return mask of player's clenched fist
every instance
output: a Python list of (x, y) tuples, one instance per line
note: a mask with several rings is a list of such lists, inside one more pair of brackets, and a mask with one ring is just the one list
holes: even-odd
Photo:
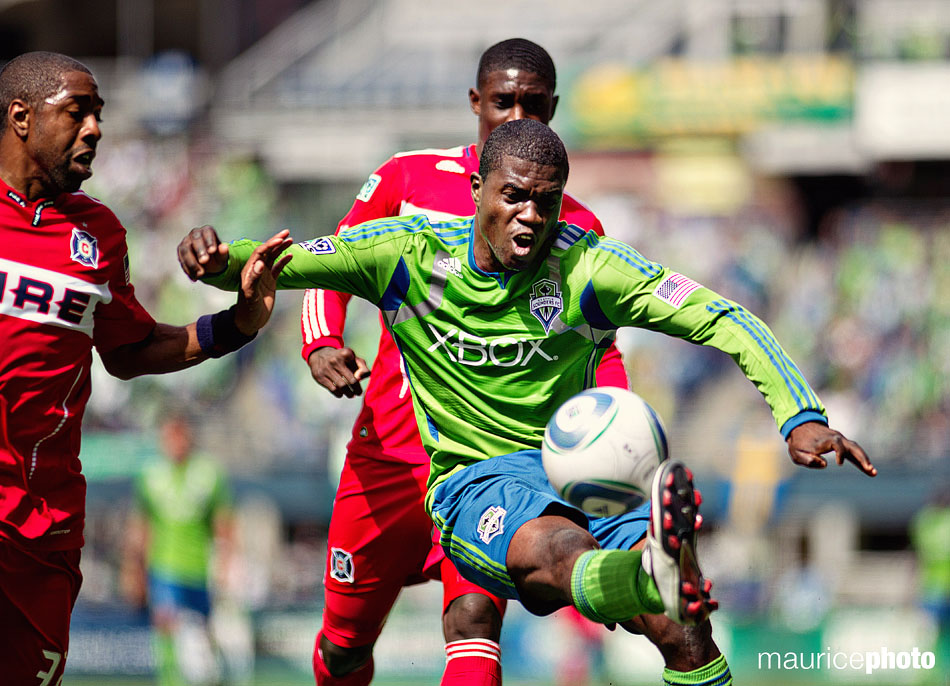
[(228, 245), (221, 242), (213, 227), (207, 225), (192, 229), (180, 242), (177, 250), (179, 263), (187, 276), (193, 281), (203, 277), (221, 272), (226, 268), (228, 260)]

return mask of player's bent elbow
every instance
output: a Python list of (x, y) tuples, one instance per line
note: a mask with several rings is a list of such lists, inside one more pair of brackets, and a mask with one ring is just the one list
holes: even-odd
[(123, 350), (129, 346), (124, 346), (119, 349), (99, 354), (104, 367), (109, 374), (122, 380), (129, 380), (143, 373), (141, 370), (137, 370), (132, 360), (132, 355), (128, 354), (128, 350)]

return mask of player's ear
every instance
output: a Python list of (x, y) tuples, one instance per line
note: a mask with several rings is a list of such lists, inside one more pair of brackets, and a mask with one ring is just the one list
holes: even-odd
[(470, 177), (471, 189), (471, 197), (477, 209), (480, 203), (482, 184), (482, 180), (480, 176), (477, 172), (473, 172)]
[(10, 104), (6, 114), (7, 120), (7, 126), (11, 127), (15, 134), (22, 139), (26, 138), (30, 127), (33, 111), (31, 107), (25, 102), (19, 99), (13, 99)]
[(554, 95), (552, 99), (550, 114), (550, 118), (553, 119), (559, 99), (559, 95)]
[(481, 106), (480, 97), (480, 93), (477, 88), (469, 88), (469, 98), (471, 111), (477, 116), (480, 116), (480, 110)]

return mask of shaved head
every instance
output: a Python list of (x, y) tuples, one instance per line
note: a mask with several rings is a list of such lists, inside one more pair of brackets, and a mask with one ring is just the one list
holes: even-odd
[(505, 156), (509, 156), (543, 165), (555, 166), (560, 172), (562, 181), (566, 182), (569, 170), (568, 158), (564, 145), (556, 133), (543, 123), (530, 119), (521, 119), (507, 122), (496, 128), (489, 136), (485, 144), (480, 158), (479, 174), (484, 180), (491, 172), (501, 168)]
[(486, 76), (490, 73), (496, 71), (505, 71), (512, 69), (528, 72), (538, 75), (550, 89), (553, 94), (556, 88), (556, 74), (553, 60), (544, 48), (529, 40), (521, 38), (515, 38), (502, 41), (491, 46), (481, 56), (478, 67), (476, 85), (481, 89), (484, 85)]
[(38, 51), (23, 54), (8, 62), (0, 72), (0, 134), (4, 131), (7, 124), (6, 120), (11, 102), (18, 99), (24, 101), (30, 108), (35, 110), (47, 99), (62, 89), (66, 73), (76, 71), (92, 75), (90, 70), (80, 62), (65, 55), (52, 52)]

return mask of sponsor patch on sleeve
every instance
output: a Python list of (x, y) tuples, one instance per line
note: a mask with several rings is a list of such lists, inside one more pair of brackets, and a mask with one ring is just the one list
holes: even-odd
[(377, 174), (371, 174), (360, 190), (356, 197), (359, 200), (363, 202), (368, 202), (371, 198), (375, 191), (381, 181), (381, 177)]
[(337, 252), (333, 243), (328, 237), (322, 237), (300, 243), (299, 246), (316, 255), (321, 255), (332, 254)]
[(654, 296), (678, 309), (683, 303), (690, 293), (702, 287), (699, 283), (681, 274), (673, 272), (663, 282), (659, 284), (653, 292)]

